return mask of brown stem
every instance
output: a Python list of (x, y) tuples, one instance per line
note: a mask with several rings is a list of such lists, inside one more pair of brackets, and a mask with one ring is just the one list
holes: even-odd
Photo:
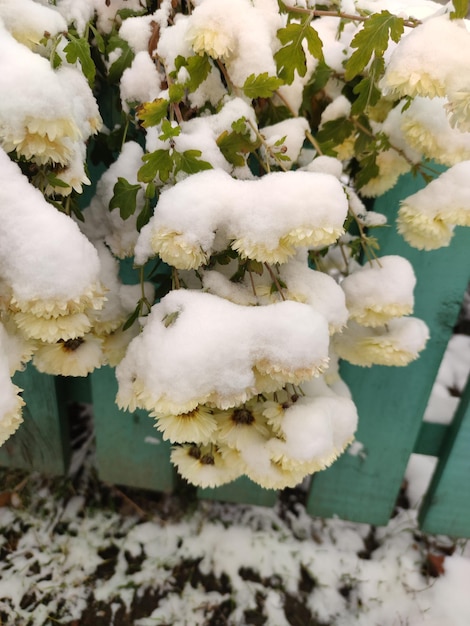
[(282, 289), (283, 289), (279, 282), (278, 278), (275, 275), (270, 266), (266, 261), (264, 264), (268, 271), (279, 293), (282, 300), (285, 301), (286, 299), (283, 293)]

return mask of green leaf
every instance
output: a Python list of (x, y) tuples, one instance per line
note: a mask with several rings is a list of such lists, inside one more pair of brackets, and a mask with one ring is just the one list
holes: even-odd
[(113, 196), (110, 201), (109, 206), (109, 210), (119, 208), (121, 218), (124, 220), (128, 219), (136, 211), (137, 194), (141, 188), (141, 184), (130, 184), (125, 178), (119, 177), (113, 189)]
[(450, 14), (450, 19), (462, 19), (466, 17), (468, 13), (469, 9), (469, 0), (453, 0), (453, 6), (454, 10)]
[(183, 171), (189, 174), (194, 174), (201, 171), (212, 169), (214, 168), (210, 163), (199, 158), (202, 154), (200, 150), (188, 150), (182, 153), (174, 152), (175, 172)]
[(187, 69), (189, 75), (189, 79), (185, 81), (184, 85), (190, 92), (194, 92), (207, 77), (209, 74), (212, 66), (209, 58), (207, 54), (202, 55), (196, 55), (186, 58), (180, 55), (175, 60), (175, 66), (177, 71), (183, 67)]
[(270, 98), (275, 90), (276, 90), (284, 83), (281, 79), (275, 76), (269, 76), (268, 72), (265, 72), (257, 76), (254, 73), (247, 77), (243, 86), (243, 91), (248, 98), (255, 99), (260, 97), (263, 98)]
[(363, 157), (359, 162), (360, 168), (359, 172), (355, 175), (355, 183), (357, 188), (359, 189), (368, 183), (371, 179), (376, 178), (379, 174), (379, 168), (376, 162), (377, 153), (373, 152)]
[(262, 275), (264, 271), (264, 267), (262, 263), (258, 261), (251, 259), (247, 261), (247, 270), (256, 274), (260, 276)]
[(164, 316), (162, 321), (163, 321), (165, 327), (167, 328), (175, 323), (180, 314), (180, 311), (176, 311), (169, 313)]
[(124, 324), (122, 328), (124, 331), (131, 327), (135, 321), (136, 321), (140, 314), (141, 310), (141, 304), (140, 300), (134, 311), (129, 317)]
[(180, 135), (181, 131), (181, 127), (177, 125), (173, 125), (168, 119), (163, 119), (161, 127), (163, 133), (159, 137), (160, 140), (165, 141), (171, 139)]
[(224, 130), (219, 136), (216, 141), (217, 144), (225, 159), (230, 163), (236, 167), (241, 167), (245, 165), (245, 155), (255, 151), (259, 145), (259, 141), (255, 142), (252, 141), (248, 132), (240, 133), (240, 132)]
[(166, 182), (173, 170), (174, 165), (173, 156), (169, 150), (160, 149), (143, 156), (144, 165), (139, 169), (137, 177), (139, 181), (148, 183), (153, 181), (158, 176), (162, 182)]
[(136, 112), (137, 118), (142, 121), (142, 126), (146, 128), (158, 125), (167, 114), (169, 105), (169, 101), (163, 98), (158, 98), (151, 102), (148, 102), (143, 104), (137, 108)]
[(94, 24), (89, 23), (90, 30), (91, 30), (94, 36), (98, 50), (101, 54), (105, 54), (106, 47), (104, 39), (100, 32), (92, 25)]
[(351, 47), (356, 49), (348, 60), (345, 66), (345, 78), (347, 82), (362, 72), (369, 62), (372, 56), (382, 57), (388, 46), (390, 37), (394, 42), (398, 42), (404, 31), (404, 20), (384, 10), (379, 13), (371, 15), (364, 23), (363, 28), (356, 33), (351, 43)]
[(322, 144), (330, 141), (334, 141), (336, 145), (340, 144), (353, 134), (355, 130), (354, 123), (344, 116), (336, 119), (326, 122), (318, 132), (316, 136), (317, 140)]
[(169, 96), (170, 102), (178, 102), (182, 101), (185, 95), (185, 87), (178, 83), (173, 83), (169, 85)]
[(74, 37), (73, 35), (69, 34), (71, 39), (64, 49), (67, 61), (72, 64), (73, 64), (79, 61), (83, 73), (87, 79), (90, 86), (93, 86), (94, 80), (96, 73), (96, 68), (91, 56), (90, 47), (88, 41), (83, 38)]
[(139, 214), (136, 221), (136, 228), (139, 233), (143, 227), (147, 224), (152, 216), (153, 212), (149, 202), (147, 201)]
[(323, 60), (322, 43), (317, 33), (311, 26), (310, 20), (308, 17), (300, 23), (291, 23), (286, 27), (278, 30), (277, 36), (283, 47), (278, 50), (274, 56), (277, 66), (279, 76), (288, 84), (292, 84), (295, 74), (295, 70), (302, 78), (306, 73), (306, 58), (302, 43), (303, 39), (306, 38), (309, 52), (319, 60)]
[(118, 83), (125, 69), (127, 69), (131, 65), (135, 55), (127, 42), (116, 34), (110, 37), (106, 51), (109, 56), (110, 52), (120, 49), (122, 54), (112, 63), (108, 70), (108, 78), (111, 84), (115, 84)]
[(381, 92), (376, 86), (374, 79), (368, 76), (362, 79), (353, 89), (354, 94), (358, 95), (357, 99), (353, 102), (351, 109), (352, 115), (357, 115), (365, 111), (370, 106), (374, 106), (379, 100), (381, 96)]

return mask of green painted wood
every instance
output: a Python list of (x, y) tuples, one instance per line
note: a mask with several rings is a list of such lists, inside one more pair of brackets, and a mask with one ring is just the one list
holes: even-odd
[(419, 520), (423, 531), (433, 534), (442, 534), (458, 537), (470, 537), (470, 378), (444, 443), (443, 449), (429, 488), (420, 511)]
[(439, 457), (442, 449), (443, 443), (450, 427), (446, 424), (423, 422), (421, 426), (413, 452), (419, 454)]
[(23, 408), (23, 414), (24, 422), (13, 436), (0, 448), (0, 465), (10, 467), (37, 471), (47, 475), (60, 475), (66, 472), (70, 456), (70, 444), (68, 436), (68, 425), (65, 407), (58, 402), (55, 377), (39, 373), (30, 363), (23, 372), (16, 373), (12, 381), (23, 390), (22, 396), (26, 404)]
[[(414, 447), (421, 425), (421, 421), (440, 362), (453, 328), (470, 276), (469, 258), (470, 242), (470, 229), (457, 228), (451, 247), (429, 252), (422, 252), (410, 247), (400, 236), (394, 226), (376, 230), (381, 247), (381, 254), (399, 254), (409, 259), (414, 267), (418, 282), (415, 292), (415, 315), (428, 323), (432, 338), (418, 360), (405, 368), (385, 367), (360, 368), (344, 363), (342, 367), (342, 375), (350, 387), (359, 412), (359, 425), (356, 437), (364, 446), (366, 457), (345, 454), (327, 470), (313, 477), (307, 505), (311, 514), (326, 517), (337, 515), (341, 518), (381, 525), (386, 524), (393, 510), (409, 457)], [(388, 215), (389, 223), (393, 224), (399, 201), (417, 190), (420, 185), (410, 176), (402, 178), (394, 189), (376, 201), (375, 209)]]
[(252, 481), (245, 475), (230, 483), (217, 488), (198, 489), (197, 494), (199, 499), (204, 499), (244, 504), (271, 507), (276, 503), (278, 494), (275, 490), (264, 489)]
[(175, 473), (170, 461), (171, 446), (168, 441), (163, 441), (160, 433), (154, 426), (154, 422), (145, 411), (138, 410), (133, 413), (119, 409), (115, 402), (118, 387), (114, 369), (107, 367), (103, 367), (90, 374), (92, 389), (98, 474), (102, 480), (111, 483), (159, 491), (171, 491), (175, 484)]

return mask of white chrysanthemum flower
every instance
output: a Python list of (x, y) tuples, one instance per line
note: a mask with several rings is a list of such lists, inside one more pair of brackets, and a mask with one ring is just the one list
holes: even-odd
[(228, 60), (235, 51), (237, 46), (237, 38), (232, 25), (225, 19), (221, 20), (214, 16), (208, 21), (206, 16), (201, 20), (192, 19), (193, 23), (188, 32), (188, 39), (194, 51), (199, 55), (207, 54), (215, 59)]
[(243, 468), (227, 461), (216, 447), (211, 445), (207, 446), (184, 445), (182, 446), (173, 448), (171, 455), (171, 461), (177, 468), (182, 477), (192, 484), (204, 488), (214, 488), (231, 481), (241, 476), (243, 472)]
[(231, 243), (231, 248), (239, 253), (242, 258), (246, 258), (256, 260), (262, 263), (268, 263), (272, 264), (281, 263), (285, 263), (295, 252), (295, 247), (287, 242), (284, 238), (279, 241), (272, 243), (275, 245), (268, 246), (264, 243), (254, 240), (249, 236), (236, 239)]
[(421, 250), (434, 250), (439, 248), (448, 246), (453, 236), (454, 226), (450, 224), (438, 213), (424, 212), (410, 205), (409, 206), (405, 200), (400, 207), (397, 220), (397, 230), (411, 246)]
[(110, 333), (101, 334), (97, 333), (94, 333), (102, 339), (102, 348), (106, 363), (112, 367), (116, 367), (125, 356), (129, 343), (140, 333), (140, 324), (136, 321), (132, 326), (123, 331), (121, 327)]
[(402, 114), (401, 128), (405, 139), (412, 148), (420, 152), (426, 157), (444, 165), (451, 166), (463, 160), (470, 158), (470, 133), (463, 132), (459, 129), (453, 129), (449, 123), (445, 109), (447, 100), (439, 98), (430, 99), (426, 98), (415, 98), (409, 107)]
[(152, 249), (156, 252), (169, 264), (183, 270), (196, 269), (202, 265), (206, 264), (208, 260), (208, 256), (198, 243), (193, 243), (187, 240), (183, 233), (162, 229), (153, 233), (151, 240)]
[[(390, 93), (400, 96), (423, 96), (431, 98), (445, 96), (448, 84), (452, 76), (469, 71), (470, 45), (470, 36), (462, 20), (452, 20), (446, 15), (428, 19), (415, 28), (404, 37), (400, 41), (393, 51), (381, 83), (384, 93)], [(451, 41), (452, 45), (447, 44)]]
[(252, 401), (244, 406), (230, 409), (224, 412), (216, 412), (217, 428), (214, 434), (215, 439), (235, 449), (242, 450), (252, 438), (254, 433), (257, 435), (267, 439), (270, 433), (269, 429), (256, 401)]
[(410, 317), (391, 319), (385, 327), (367, 328), (350, 321), (343, 333), (333, 336), (333, 347), (339, 357), (346, 360), (355, 365), (367, 367), (374, 365), (399, 366), (405, 366), (414, 360), (418, 358), (419, 354), (424, 348), (429, 337), (429, 331), (426, 325), (422, 320)]
[(213, 440), (213, 435), (217, 428), (217, 418), (214, 414), (213, 410), (207, 407), (199, 405), (196, 409), (187, 413), (182, 413), (177, 415), (171, 414), (156, 414), (151, 416), (156, 417), (156, 426), (163, 434), (163, 438), (174, 443), (184, 443), (207, 444)]
[(356, 270), (344, 279), (341, 284), (346, 296), (346, 303), (352, 320), (363, 326), (380, 326), (386, 323), (392, 318), (411, 314), (413, 312), (414, 302), (413, 292), (416, 282), (413, 268), (409, 261), (402, 257), (394, 255), (388, 255), (380, 258)]
[(452, 127), (466, 133), (470, 132), (470, 87), (466, 86), (466, 88), (462, 88), (450, 89), (447, 95), (448, 99), (448, 103), (445, 107), (449, 117), (449, 122)]
[(46, 33), (52, 37), (67, 31), (67, 23), (63, 17), (55, 10), (51, 7), (44, 6), (32, 0), (3, 0), (0, 3), (0, 18), (7, 29), (17, 41), (29, 47), (33, 47), (40, 42)]
[(90, 333), (82, 337), (66, 341), (62, 341), (52, 344), (48, 344), (44, 343), (39, 346), (33, 357), (33, 363), (38, 371), (54, 375), (78, 377), (86, 376), (94, 370), (101, 367), (105, 363), (105, 359), (102, 348), (102, 340)]
[(65, 340), (74, 339), (82, 336), (91, 329), (91, 322), (85, 313), (73, 313), (69, 315), (50, 317), (38, 316), (28, 312), (20, 312), (13, 314), (13, 319), (18, 327), (28, 339), (37, 339), (49, 343), (54, 343), (61, 339)]
[(375, 177), (371, 179), (364, 185), (360, 189), (360, 194), (366, 197), (375, 197), (384, 193), (393, 187), (398, 180), (399, 176), (412, 170), (409, 162), (394, 149), (390, 149), (377, 154), (376, 163), (379, 169), (379, 174)]
[(451, 239), (454, 225), (465, 226), (470, 226), (470, 194), (468, 188), (468, 178), (470, 174), (470, 159), (456, 164), (431, 182), (424, 188), (402, 201), (399, 211), (397, 222), (398, 230), (410, 244), (416, 247), (429, 250), (448, 245)]
[(23, 421), (22, 414), (22, 407), (26, 404), (19, 394), (22, 390), (10, 382), (7, 391), (3, 385), (2, 388), (2, 400), (0, 408), (0, 447), (12, 435), (15, 433)]

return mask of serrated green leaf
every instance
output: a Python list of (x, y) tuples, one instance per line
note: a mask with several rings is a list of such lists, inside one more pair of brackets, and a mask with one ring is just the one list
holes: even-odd
[(355, 50), (345, 65), (345, 78), (347, 82), (363, 71), (373, 56), (382, 57), (388, 46), (390, 37), (394, 42), (398, 42), (404, 31), (404, 20), (396, 16), (385, 10), (379, 13), (371, 15), (364, 23), (362, 29), (357, 32), (351, 43), (351, 47), (356, 49)]
[(111, 84), (115, 84), (118, 83), (125, 69), (127, 69), (131, 65), (135, 55), (127, 42), (117, 35), (113, 35), (109, 39), (106, 52), (109, 54), (109, 52), (119, 49), (121, 50), (121, 54), (111, 65), (108, 70), (108, 78)]
[(274, 58), (277, 65), (278, 75), (288, 84), (292, 84), (295, 74), (295, 70), (302, 78), (306, 73), (306, 58), (302, 43), (303, 39), (306, 38), (308, 47), (310, 53), (320, 60), (323, 60), (322, 47), (322, 43), (317, 33), (311, 26), (310, 19), (308, 18), (299, 23), (291, 23), (277, 32), (277, 37), (283, 46), (275, 53)]
[(162, 132), (159, 136), (159, 140), (165, 141), (171, 139), (180, 135), (181, 131), (181, 127), (177, 125), (173, 125), (169, 120), (163, 119), (161, 127)]
[(64, 49), (67, 61), (72, 64), (76, 63), (77, 61), (81, 64), (82, 71), (91, 87), (93, 85), (96, 73), (96, 68), (91, 56), (90, 47), (88, 41), (83, 38), (75, 37), (69, 34), (71, 39)]
[(262, 264), (261, 262), (251, 259), (249, 259), (246, 266), (248, 271), (252, 272), (260, 276), (263, 274), (264, 270), (263, 262)]
[(148, 102), (143, 104), (137, 108), (136, 112), (137, 118), (142, 121), (142, 125), (146, 128), (158, 125), (168, 113), (169, 101), (163, 98), (158, 98), (151, 102)]
[(273, 94), (283, 83), (282, 79), (275, 76), (269, 76), (268, 72), (265, 72), (259, 75), (255, 75), (254, 73), (247, 77), (243, 86), (243, 91), (248, 98), (255, 99), (260, 97), (263, 98), (270, 98)]
[(353, 89), (354, 94), (359, 95), (352, 104), (351, 111), (352, 115), (357, 115), (365, 111), (370, 106), (374, 106), (379, 100), (381, 96), (381, 92), (377, 87), (373, 78), (367, 76), (362, 79)]
[(137, 177), (139, 181), (148, 183), (153, 181), (158, 176), (162, 182), (166, 182), (174, 168), (173, 156), (169, 150), (160, 149), (143, 156), (144, 165), (139, 169)]
[(243, 134), (235, 131), (236, 130), (230, 132), (226, 130), (217, 138), (216, 142), (225, 159), (230, 163), (236, 167), (241, 167), (245, 165), (245, 155), (255, 151), (259, 145), (259, 141), (253, 142), (246, 130)]
[(52, 172), (47, 172), (46, 174), (46, 178), (49, 184), (54, 187), (59, 188), (70, 188), (70, 184), (67, 183), (63, 181), (59, 178)]
[(466, 17), (468, 13), (469, 9), (469, 0), (453, 0), (453, 6), (454, 10), (450, 14), (450, 19), (462, 19)]
[(113, 189), (113, 196), (110, 201), (109, 206), (110, 211), (119, 207), (121, 219), (125, 220), (127, 219), (132, 215), (133, 215), (136, 209), (137, 195), (141, 187), (139, 184), (132, 184), (122, 177), (118, 177), (117, 181)]
[(213, 166), (208, 162), (200, 159), (202, 152), (199, 150), (188, 150), (182, 153), (174, 152), (175, 172), (182, 171), (189, 174), (194, 174), (206, 170), (213, 169)]

